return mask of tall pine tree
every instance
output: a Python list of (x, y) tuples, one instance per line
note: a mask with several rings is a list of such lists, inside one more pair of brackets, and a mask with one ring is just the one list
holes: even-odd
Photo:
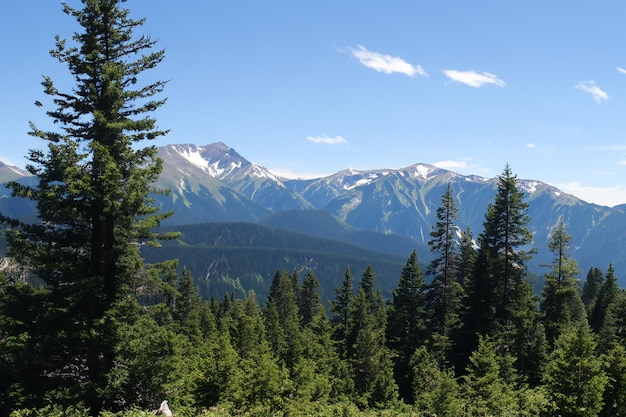
[(604, 282), (600, 289), (592, 310), (589, 322), (592, 328), (596, 333), (600, 333), (605, 325), (611, 305), (617, 300), (619, 289), (614, 269), (612, 264), (609, 264)]
[(604, 277), (602, 272), (599, 268), (595, 267), (590, 267), (586, 277), (585, 283), (583, 285), (582, 291), (581, 298), (586, 308), (587, 313), (589, 318), (590, 318), (598, 295), (604, 281)]
[[(63, 4), (63, 12), (77, 20), (80, 27), (69, 42), (57, 36), (51, 55), (67, 68), (75, 84), (69, 91), (59, 91), (50, 77), (45, 77), (42, 83), (54, 106), (47, 114), (59, 129), (55, 131), (40, 130), (32, 122), (30, 134), (47, 142), (47, 151), (30, 150), (27, 170), (39, 180), (32, 186), (10, 183), (13, 195), (35, 201), (39, 214), (39, 222), (28, 224), (2, 216), (1, 220), (13, 228), (7, 235), (11, 257), (30, 268), (45, 283), (47, 294), (42, 313), (57, 323), (56, 328), (38, 328), (47, 339), (41, 350), (31, 354), (47, 358), (46, 371), (31, 377), (50, 380), (60, 394), (42, 392), (38, 398), (55, 397), (60, 402), (84, 401), (94, 414), (117, 395), (106, 388), (110, 380), (108, 376), (115, 364), (116, 338), (116, 305), (128, 299), (142, 265), (137, 244), (155, 239), (151, 230), (164, 217), (148, 198), (151, 183), (157, 179), (161, 166), (155, 147), (139, 147), (139, 143), (165, 134), (149, 114), (164, 104), (165, 99), (154, 99), (164, 89), (165, 81), (140, 84), (140, 75), (161, 63), (165, 51), (154, 51), (155, 42), (146, 36), (135, 37), (134, 32), (145, 21), (131, 19), (129, 10), (121, 8), (122, 0), (82, 0), (82, 10)], [(46, 345), (59, 346), (60, 355), (48, 355)]]
[(432, 313), (432, 322), (435, 328), (431, 330), (447, 338), (450, 326), (458, 327), (458, 301), (461, 289), (459, 284), (455, 279), (458, 275), (459, 258), (457, 237), (460, 228), (454, 224), (458, 216), (458, 210), (454, 201), (450, 184), (448, 184), (446, 191), (442, 197), (441, 204), (437, 210), (437, 220), (435, 228), (429, 233), (432, 238), (428, 243), (435, 257), (431, 262), (427, 272), (434, 275), (428, 293), (428, 300), (429, 308)]
[(334, 339), (337, 343), (339, 355), (342, 359), (346, 359), (349, 345), (349, 333), (350, 305), (354, 296), (353, 291), (353, 277), (349, 268), (346, 268), (341, 286), (335, 288), (335, 299), (330, 302), (330, 311), (332, 314), (331, 321), (333, 329), (333, 335)]
[(553, 255), (553, 260), (549, 266), (550, 270), (545, 276), (544, 282), (543, 297), (540, 304), (543, 315), (543, 320), (546, 331), (546, 336), (549, 341), (555, 341), (564, 328), (580, 322), (586, 320), (586, 312), (578, 291), (576, 276), (582, 272), (573, 258), (568, 253), (572, 236), (567, 233), (563, 219), (559, 218), (558, 222), (553, 228), (548, 246)]
[(502, 174), (498, 177), (497, 190), (494, 202), (489, 204), (485, 218), (483, 232), (480, 236), (481, 250), (488, 250), (490, 262), (489, 268), (496, 281), (496, 304), (494, 305), (497, 319), (505, 322), (512, 319), (518, 306), (518, 297), (524, 290), (525, 283), (526, 263), (534, 252), (529, 246), (532, 241), (532, 234), (528, 227), (530, 219), (528, 212), (528, 203), (524, 201), (525, 195), (518, 185), (518, 180), (507, 164)]
[(381, 290), (375, 286), (375, 276), (372, 269), (368, 264), (362, 275), (357, 293), (352, 299), (349, 309), (348, 342), (347, 353), (348, 361), (351, 367), (355, 388), (356, 400), (364, 406), (384, 406), (396, 400), (398, 389), (393, 377), (393, 365), (391, 357), (391, 353), (386, 344), (386, 312)]
[(425, 284), (423, 275), (417, 259), (417, 254), (414, 249), (403, 268), (397, 288), (392, 291), (392, 302), (388, 314), (387, 337), (389, 346), (396, 352), (395, 366), (394, 370), (399, 389), (400, 396), (407, 402), (412, 402), (413, 391), (412, 386), (413, 377), (412, 369), (409, 365), (410, 359), (417, 348), (425, 344), (426, 338), (427, 319), (425, 308)]
[(525, 196), (508, 164), (497, 180), (497, 190), (494, 202), (489, 204), (483, 225), (484, 229), (479, 238), (479, 253), (469, 295), (469, 314), (476, 329), (464, 329), (468, 333), (472, 331), (493, 336), (503, 351), (500, 355), (512, 354), (516, 359), (516, 365), (523, 375), (538, 377), (539, 356), (542, 349), (543, 332), (538, 331), (538, 312), (536, 308), (537, 301), (530, 285), (526, 280), (527, 262), (535, 251), (530, 246), (532, 242), (532, 234), (528, 227), (530, 219), (528, 212), (529, 204), (523, 200)]

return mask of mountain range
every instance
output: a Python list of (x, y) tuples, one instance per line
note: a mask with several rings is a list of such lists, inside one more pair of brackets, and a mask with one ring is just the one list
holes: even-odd
[[(223, 142), (208, 145), (178, 144), (159, 147), (159, 155), (163, 160), (163, 170), (156, 186), (171, 191), (165, 195), (158, 194), (154, 197), (163, 210), (173, 210), (175, 214), (164, 225), (171, 226), (219, 222), (236, 222), (253, 223), (275, 229), (284, 229), (318, 237), (346, 242), (380, 252), (408, 258), (411, 246), (417, 250), (419, 259), (426, 264), (432, 257), (427, 245), (431, 228), (436, 224), (436, 212), (449, 183), (453, 192), (458, 211), (457, 225), (462, 229), (470, 228), (476, 238), (481, 233), (485, 214), (496, 193), (497, 179), (463, 175), (427, 164), (418, 163), (401, 169), (344, 170), (326, 177), (311, 179), (288, 179), (275, 175), (265, 168), (247, 160)], [(588, 203), (538, 180), (518, 179), (519, 184), (529, 205), (530, 225), (537, 253), (529, 264), (532, 273), (541, 276), (552, 256), (547, 247), (551, 229), (562, 216), (572, 237), (570, 252), (583, 271), (581, 280), (592, 265), (603, 270), (612, 262), (622, 288), (626, 282), (626, 205), (609, 207)], [(0, 181), (26, 177), (13, 167), (0, 164)], [(0, 210), (15, 212), (13, 200), (5, 189), (0, 191)], [(20, 212), (22, 216), (33, 216), (22, 206)]]

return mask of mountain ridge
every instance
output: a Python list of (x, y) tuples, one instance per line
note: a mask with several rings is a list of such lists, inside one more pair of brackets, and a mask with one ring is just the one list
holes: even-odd
[[(462, 229), (470, 228), (476, 238), (481, 233), (486, 211), (496, 194), (497, 178), (487, 178), (476, 175), (463, 175), (427, 164), (419, 163), (397, 169), (343, 170), (331, 175), (310, 179), (290, 179), (275, 175), (266, 168), (248, 161), (235, 150), (220, 141), (209, 145), (175, 144), (158, 147), (159, 155), (163, 160), (163, 171), (156, 184), (157, 188), (170, 189), (169, 195), (155, 195), (155, 201), (164, 210), (174, 210), (175, 215), (166, 221), (166, 225), (213, 222), (243, 222), (262, 223), (272, 218), (271, 226), (295, 231), (311, 233), (310, 226), (320, 219), (320, 210), (356, 231), (392, 236), (400, 236), (413, 240), (420, 249), (420, 259), (428, 258), (427, 244), (430, 231), (436, 221), (436, 211), (449, 183), (459, 210), (457, 225)], [(545, 269), (540, 266), (552, 260), (547, 247), (551, 228), (562, 216), (572, 237), (571, 253), (585, 273), (592, 266), (604, 269), (612, 262), (619, 277), (620, 270), (626, 271), (626, 234), (626, 204), (612, 208), (587, 202), (539, 180), (517, 179), (529, 205), (530, 226), (538, 252), (529, 265), (533, 273), (541, 275)], [(0, 208), (6, 207), (10, 199), (5, 190)], [(326, 226), (325, 234), (332, 234)], [(347, 239), (348, 232), (340, 238)]]

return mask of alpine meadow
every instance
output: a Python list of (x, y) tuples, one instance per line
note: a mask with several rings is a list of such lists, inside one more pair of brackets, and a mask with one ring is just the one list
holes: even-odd
[(43, 76), (43, 98), (34, 102), (49, 118), (43, 125), (31, 121), (29, 135), (41, 142), (43, 149), (29, 150), (26, 171), (0, 162), (2, 240), (0, 270), (0, 417), (146, 417), (156, 414), (183, 417), (271, 416), (433, 417), (518, 416), (609, 417), (626, 415), (626, 292), (620, 284), (626, 273), (622, 247), (626, 208), (590, 205), (545, 184), (520, 180), (507, 162), (496, 178), (464, 177), (420, 163), (402, 170), (348, 171), (321, 179), (287, 180), (246, 161), (221, 142), (202, 148), (191, 145), (156, 146), (154, 141), (170, 133), (158, 125), (156, 116), (167, 107), (168, 81), (151, 78), (167, 56), (156, 40), (142, 33), (146, 20), (134, 17), (125, 0), (80, 0), (80, 8), (62, 2), (61, 11), (79, 28), (69, 40), (57, 35), (50, 56), (67, 71), (71, 84)]

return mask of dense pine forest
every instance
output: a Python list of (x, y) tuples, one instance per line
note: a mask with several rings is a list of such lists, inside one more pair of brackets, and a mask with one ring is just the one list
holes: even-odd
[(59, 131), (42, 131), (32, 124), (30, 134), (47, 142), (47, 151), (31, 150), (27, 170), (39, 180), (32, 186), (9, 182), (13, 194), (36, 203), (40, 221), (32, 224), (0, 213), (8, 250), (0, 276), (0, 416), (152, 416), (165, 399), (176, 416), (626, 416), (626, 292), (618, 287), (613, 265), (601, 265), (582, 272), (570, 254), (570, 236), (562, 219), (553, 226), (549, 246), (553, 261), (546, 265), (539, 293), (525, 266), (534, 254), (527, 202), (508, 164), (499, 177), (496, 197), (485, 209), (483, 229), (476, 232), (457, 224), (457, 208), (450, 185), (442, 197), (429, 242), (432, 260), (423, 271), (416, 250), (409, 254), (391, 296), (384, 297), (372, 266), (356, 272), (346, 268), (329, 304), (321, 298), (316, 270), (276, 270), (267, 296), (260, 300), (251, 289), (244, 296), (225, 294), (220, 298), (202, 299), (190, 271), (175, 259), (155, 264), (144, 263), (139, 248), (177, 237), (175, 232), (156, 234), (159, 223), (173, 213), (161, 213), (150, 198), (153, 184), (162, 167), (155, 148), (136, 145), (165, 134), (149, 114), (163, 105), (164, 81), (142, 85), (137, 77), (159, 64), (165, 55), (148, 36), (133, 36), (144, 21), (132, 19), (120, 0), (82, 0), (83, 10), (64, 5), (62, 10), (83, 28), (70, 43), (58, 37), (51, 56), (67, 66), (76, 83), (69, 93), (60, 91), (49, 77), (42, 83), (54, 109), (47, 112)]

